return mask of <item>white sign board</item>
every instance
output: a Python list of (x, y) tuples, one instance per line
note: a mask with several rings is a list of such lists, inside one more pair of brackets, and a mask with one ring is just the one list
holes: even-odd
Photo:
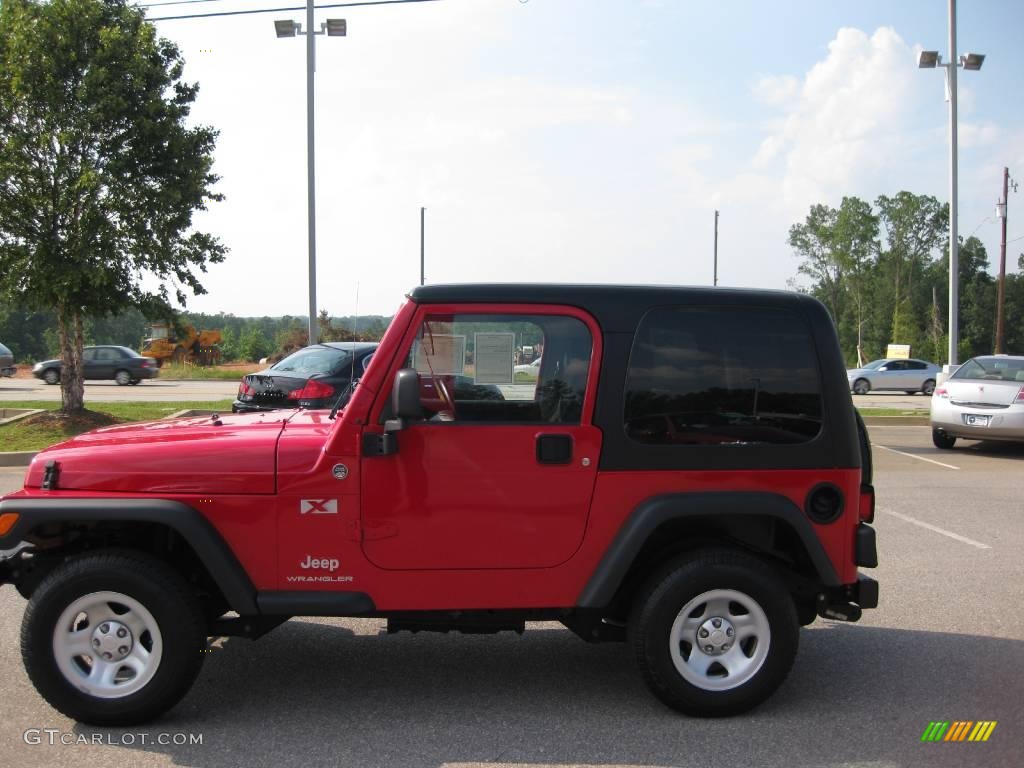
[(479, 332), (474, 334), (474, 360), (475, 370), (474, 381), (478, 384), (513, 384), (513, 366), (515, 339), (515, 334), (510, 332)]
[(466, 335), (434, 334), (427, 334), (421, 339), (417, 340), (414, 350), (414, 367), (417, 372), (427, 375), (464, 375)]

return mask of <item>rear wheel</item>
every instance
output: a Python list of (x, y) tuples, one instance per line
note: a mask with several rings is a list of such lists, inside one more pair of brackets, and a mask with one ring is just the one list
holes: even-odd
[(162, 562), (148, 557), (100, 552), (70, 560), (50, 573), (33, 594), (22, 622), (21, 649), (26, 670), (37, 691), (58, 711), (78, 721), (101, 726), (127, 726), (151, 720), (175, 705), (189, 690), (201, 666), (207, 636), (200, 606), (180, 576)]
[(858, 379), (853, 386), (854, 393), (858, 395), (866, 395), (871, 389), (870, 383), (865, 379)]
[(43, 375), (44, 382), (49, 385), (56, 385), (60, 380), (60, 373), (55, 369), (46, 369)]
[(137, 385), (140, 383), (141, 379), (137, 378), (133, 378), (129, 381), (131, 385)]
[(118, 385), (123, 386), (128, 385), (133, 382), (129, 371), (122, 369), (115, 372), (114, 379)]
[(935, 380), (930, 379), (925, 381), (921, 389), (922, 393), (927, 396), (931, 396), (935, 388), (936, 384)]
[(675, 563), (655, 576), (639, 595), (630, 622), (630, 638), (636, 660), (650, 689), (663, 703), (686, 714), (698, 716), (726, 716), (741, 713), (764, 701), (780, 686), (791, 668), (798, 646), (798, 621), (792, 597), (773, 571), (758, 561), (731, 551), (709, 551)]
[(952, 436), (937, 428), (932, 428), (932, 437), (933, 443), (937, 448), (944, 449), (953, 449), (956, 442), (956, 437)]

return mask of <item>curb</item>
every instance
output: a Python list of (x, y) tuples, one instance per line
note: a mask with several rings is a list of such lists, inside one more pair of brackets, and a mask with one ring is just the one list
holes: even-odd
[(919, 417), (915, 416), (869, 416), (864, 418), (864, 423), (868, 426), (917, 426), (926, 427), (930, 426), (930, 416)]
[(34, 451), (24, 451), (20, 452), (0, 452), (0, 467), (11, 467), (28, 466), (33, 458), (38, 452)]

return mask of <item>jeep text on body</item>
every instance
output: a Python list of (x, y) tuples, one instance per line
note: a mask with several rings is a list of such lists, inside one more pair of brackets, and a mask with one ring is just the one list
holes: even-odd
[[(198, 673), (209, 636), (258, 637), (292, 616), (381, 617), (391, 631), (522, 631), (527, 620), (557, 620), (587, 641), (627, 641), (651, 690), (670, 707), (695, 715), (730, 715), (762, 702), (782, 683), (796, 655), (799, 627), (820, 615), (852, 621), (877, 603), (877, 584), (857, 571), (876, 564), (869, 444), (853, 407), (832, 322), (821, 304), (805, 296), (779, 292), (617, 286), (463, 285), (417, 287), (398, 312), (347, 405), (339, 412), (294, 410), (119, 426), (94, 431), (41, 452), (28, 469), (23, 489), (0, 500), (0, 582), (13, 583), (28, 600), (22, 632), (24, 665), (37, 689), (56, 709), (80, 721), (106, 725), (136, 724), (162, 714), (184, 696)], [(543, 346), (537, 381), (514, 377), (516, 350)]]

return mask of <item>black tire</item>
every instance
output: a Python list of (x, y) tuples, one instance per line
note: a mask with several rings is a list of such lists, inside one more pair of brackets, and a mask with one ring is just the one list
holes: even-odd
[(937, 448), (946, 450), (954, 448), (957, 438), (948, 434), (941, 430), (933, 427), (932, 432), (932, 437), (933, 443)]
[(936, 384), (935, 380), (931, 379), (927, 379), (923, 384), (921, 390), (922, 393), (927, 396), (931, 396), (935, 388)]
[[(120, 552), (99, 552), (69, 560), (51, 572), (33, 593), (26, 610), (21, 628), (21, 650), (26, 672), (39, 693), (54, 709), (80, 722), (101, 726), (128, 726), (147, 722), (169, 710), (187, 693), (201, 668), (206, 644), (206, 630), (200, 605), (182, 578), (164, 563), (144, 555)], [(158, 628), (161, 654), (148, 681), (137, 690), (122, 696), (100, 697), (83, 691), (60, 670), (55, 649), (58, 625), (62, 614), (77, 601), (98, 592), (114, 592), (137, 602), (148, 612)], [(109, 620), (100, 618), (96, 623), (97, 631)], [(136, 642), (142, 646), (147, 635), (141, 633)]]
[(141, 381), (141, 379), (137, 378), (133, 378), (129, 381), (131, 385), (138, 385)]
[(120, 369), (115, 372), (114, 379), (119, 386), (126, 386), (130, 384), (132, 380), (130, 372), (124, 369)]
[(50, 368), (43, 372), (43, 381), (49, 385), (54, 385), (60, 382), (60, 374), (58, 370)]
[[(630, 644), (645, 681), (655, 695), (668, 706), (689, 715), (705, 717), (731, 716), (749, 710), (767, 699), (784, 681), (794, 661), (798, 646), (799, 628), (794, 602), (785, 586), (774, 571), (759, 561), (739, 553), (725, 550), (697, 552), (684, 560), (675, 561), (653, 577), (638, 594), (629, 623)], [(712, 592), (725, 590), (753, 601), (762, 611), (768, 628), (767, 649), (758, 666), (752, 663), (750, 676), (734, 687), (714, 690), (691, 683), (677, 668), (669, 645), (674, 622), (688, 603)], [(734, 647), (733, 652), (743, 652), (746, 660), (748, 650)], [(759, 651), (752, 649), (750, 655), (756, 659)], [(698, 650), (691, 648), (689, 659)], [(685, 650), (681, 642), (680, 659)], [(712, 685), (710, 673), (705, 679)]]
[(859, 395), (866, 395), (871, 389), (871, 385), (867, 380), (862, 378), (855, 381), (853, 385), (853, 393)]

